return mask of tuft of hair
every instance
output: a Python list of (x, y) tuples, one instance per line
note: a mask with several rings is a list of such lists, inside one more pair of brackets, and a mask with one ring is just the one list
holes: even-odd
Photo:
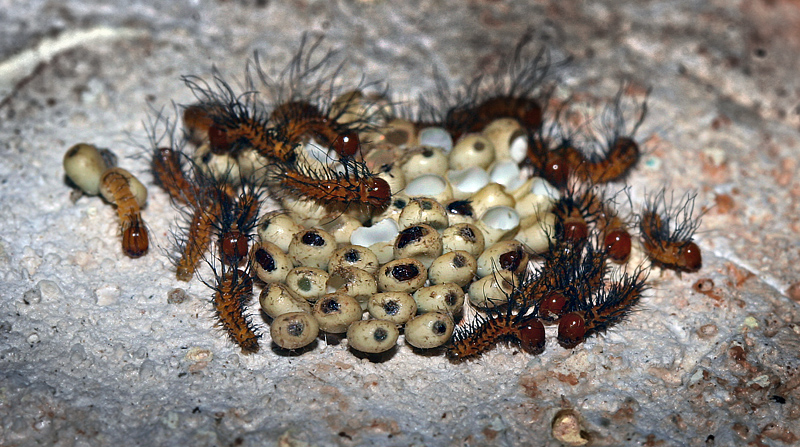
[(584, 312), (586, 331), (585, 337), (604, 332), (614, 325), (625, 319), (639, 302), (643, 292), (647, 289), (646, 280), (648, 276), (648, 270), (637, 268), (632, 274), (622, 273), (619, 278), (598, 291), (588, 300), (580, 304), (576, 310)]

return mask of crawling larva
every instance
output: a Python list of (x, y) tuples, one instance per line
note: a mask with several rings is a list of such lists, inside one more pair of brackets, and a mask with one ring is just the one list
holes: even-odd
[(662, 268), (675, 270), (679, 272), (697, 272), (702, 266), (702, 257), (700, 247), (692, 240), (693, 236), (700, 224), (700, 219), (693, 217), (696, 195), (687, 195), (676, 204), (672, 199), (667, 204), (666, 195), (666, 190), (662, 190), (646, 202), (640, 217), (639, 226), (644, 249), (653, 264)]
[(137, 258), (146, 254), (149, 247), (149, 238), (147, 229), (141, 215), (140, 208), (146, 202), (147, 192), (145, 187), (127, 171), (121, 168), (111, 168), (102, 175), (100, 182), (100, 191), (105, 199), (116, 205), (121, 225), (122, 239), (122, 248), (124, 253), (131, 258)]

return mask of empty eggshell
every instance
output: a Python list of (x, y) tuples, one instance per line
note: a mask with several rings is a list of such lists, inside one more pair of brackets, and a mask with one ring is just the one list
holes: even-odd
[(467, 199), (479, 191), (488, 184), (490, 180), (489, 175), (485, 170), (478, 167), (474, 167), (456, 171), (452, 170), (447, 172), (446, 178), (451, 185), (453, 197), (456, 199)]
[(547, 252), (555, 241), (555, 228), (556, 216), (552, 213), (545, 213), (540, 219), (533, 222), (526, 228), (521, 229), (514, 238), (524, 244), (531, 253), (538, 254)]
[(388, 219), (397, 222), (401, 213), (410, 200), (409, 196), (403, 192), (394, 194), (388, 208), (378, 215), (373, 218), (373, 222), (380, 222)]
[(391, 219), (384, 219), (369, 227), (362, 227), (354, 231), (351, 236), (351, 244), (368, 247), (377, 257), (379, 263), (386, 263), (393, 259), (393, 246), (399, 232), (398, 226), (397, 222)]
[(452, 187), (444, 176), (436, 174), (425, 174), (420, 176), (409, 182), (404, 191), (409, 197), (428, 197), (440, 203), (452, 199), (453, 195)]
[(501, 118), (490, 123), (483, 129), (482, 134), (485, 137), (493, 144), (497, 160), (506, 160), (511, 159), (515, 163), (519, 163), (524, 159), (527, 154), (528, 139), (526, 130), (522, 126), (516, 119), (508, 118)]
[(472, 203), (473, 208), (477, 216), (481, 216), (490, 208), (500, 206), (514, 207), (516, 202), (512, 195), (506, 192), (502, 185), (495, 183), (489, 183), (477, 192), (470, 198)]
[(248, 178), (253, 180), (255, 184), (261, 184), (264, 182), (265, 174), (267, 171), (267, 166), (271, 163), (270, 159), (262, 156), (255, 150), (251, 148), (241, 150), (236, 156), (236, 161), (239, 167), (240, 173), (243, 178)]
[(514, 237), (519, 229), (520, 219), (518, 212), (513, 208), (506, 206), (497, 206), (489, 209), (479, 218), (475, 225), (480, 229), (484, 236), (486, 245), (490, 246), (499, 241)]
[(522, 185), (525, 181), (521, 176), (521, 171), (517, 163), (511, 160), (502, 160), (494, 163), (489, 171), (490, 181), (503, 185), (507, 191), (514, 190)]
[(238, 162), (232, 155), (227, 153), (217, 154), (211, 151), (211, 146), (208, 144), (204, 144), (196, 149), (192, 158), (195, 164), (205, 175), (215, 179), (235, 186), (240, 184), (242, 178)]
[(354, 231), (362, 226), (360, 221), (356, 218), (348, 214), (342, 213), (327, 215), (323, 220), (321, 224), (322, 229), (334, 237), (337, 244), (349, 244), (353, 231)]
[(419, 143), (421, 146), (440, 147), (445, 153), (449, 153), (453, 147), (453, 141), (451, 135), (444, 128), (436, 126), (433, 126), (424, 128), (419, 131)]

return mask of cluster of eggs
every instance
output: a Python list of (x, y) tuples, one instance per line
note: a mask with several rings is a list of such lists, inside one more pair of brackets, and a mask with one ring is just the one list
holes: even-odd
[[(542, 178), (525, 179), (517, 165), (526, 154), (527, 138), (515, 120), (499, 119), (480, 134), (466, 134), (455, 145), (445, 130), (431, 126), (417, 133), (413, 125), (397, 119), (389, 123), (364, 150), (367, 164), (383, 151), (390, 152), (400, 148), (406, 154), (394, 166), (381, 172), (395, 191), (391, 206), (364, 226), (358, 208), (331, 215), (321, 206), (298, 205), (302, 200), (284, 198), (285, 211), (274, 211), (262, 216), (256, 227), (259, 239), (250, 252), (251, 273), (265, 283), (259, 298), (261, 309), (273, 319), (270, 330), (274, 342), (285, 349), (298, 349), (311, 343), (321, 330), (327, 333), (346, 333), (352, 349), (375, 354), (394, 348), (402, 327), (407, 343), (417, 348), (435, 348), (448, 342), (468, 296), (470, 306), (487, 309), (505, 303), (519, 276), (528, 268), (531, 254), (546, 252), (553, 244), (555, 217), (550, 210), (561, 194)], [(409, 136), (399, 145), (397, 135), (405, 132)]]

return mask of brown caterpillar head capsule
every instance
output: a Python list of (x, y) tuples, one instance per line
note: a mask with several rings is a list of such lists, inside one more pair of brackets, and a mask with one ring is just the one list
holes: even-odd
[(225, 129), (213, 123), (208, 129), (208, 134), (211, 152), (217, 155), (221, 155), (230, 152), (230, 143)]
[(690, 272), (697, 272), (702, 266), (702, 257), (700, 248), (694, 242), (690, 242), (680, 249), (677, 257), (678, 259), (678, 265), (683, 271)]
[(220, 246), (222, 253), (227, 259), (229, 261), (235, 261), (244, 259), (247, 255), (249, 250), (248, 243), (248, 237), (237, 230), (231, 230), (220, 237)]
[(149, 247), (149, 239), (146, 227), (141, 219), (132, 219), (131, 224), (122, 229), (122, 247), (125, 254), (132, 258), (137, 258), (146, 254)]
[(538, 355), (544, 351), (545, 343), (545, 332), (543, 324), (539, 319), (531, 319), (530, 321), (523, 323), (519, 330), (518, 334), (521, 349), (527, 353), (533, 355)]
[(640, 156), (640, 152), (638, 144), (631, 138), (627, 137), (619, 137), (611, 149), (609, 158), (613, 158), (621, 165), (627, 166), (628, 170), (636, 164)]
[(521, 113), (518, 119), (527, 129), (536, 129), (542, 124), (542, 109), (536, 101), (529, 98), (524, 104), (524, 106), (521, 110)]
[(572, 242), (582, 242), (588, 238), (589, 231), (588, 226), (584, 220), (568, 218), (562, 223), (563, 235), (563, 239)]
[(341, 156), (350, 157), (354, 156), (360, 147), (360, 140), (356, 132), (348, 132), (340, 135), (333, 143), (333, 147), (337, 154)]
[(559, 318), (562, 314), (567, 301), (563, 294), (556, 292), (549, 292), (542, 299), (539, 309), (540, 316), (547, 321), (553, 322)]
[(368, 182), (367, 189), (367, 195), (366, 200), (368, 204), (378, 210), (382, 210), (387, 209), (391, 201), (391, 187), (384, 179), (375, 177)]
[(567, 185), (569, 178), (570, 165), (566, 158), (557, 156), (553, 157), (548, 157), (542, 170), (542, 176), (556, 187), (559, 188), (563, 188)]
[(557, 341), (565, 348), (570, 349), (576, 346), (582, 342), (586, 333), (586, 321), (579, 313), (573, 312), (563, 316), (559, 321)]
[(624, 230), (615, 230), (608, 233), (604, 238), (604, 242), (606, 250), (610, 259), (616, 262), (624, 262), (629, 256), (631, 252), (631, 238), (629, 233)]

